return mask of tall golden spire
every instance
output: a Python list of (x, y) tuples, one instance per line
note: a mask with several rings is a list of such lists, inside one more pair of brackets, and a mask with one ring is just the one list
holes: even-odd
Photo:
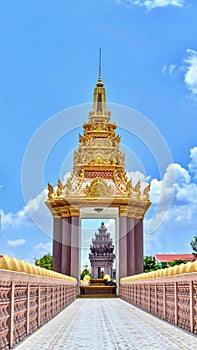
[(99, 114), (98, 113), (102, 115), (105, 114), (106, 110), (106, 94), (104, 86), (101, 75), (101, 47), (99, 50), (99, 73), (98, 80), (96, 86), (94, 90), (94, 113), (97, 114)]
[(101, 47), (99, 50), (99, 78), (101, 78)]

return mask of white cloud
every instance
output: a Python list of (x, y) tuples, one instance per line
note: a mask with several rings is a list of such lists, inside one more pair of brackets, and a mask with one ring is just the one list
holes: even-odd
[[(1, 210), (2, 227), (2, 231), (7, 231), (10, 229), (18, 229), (23, 226), (27, 226), (35, 224), (45, 233), (50, 237), (52, 237), (52, 218), (51, 214), (49, 210), (45, 204), (46, 199), (47, 201), (48, 189), (46, 188), (34, 198), (29, 200), (23, 208), (16, 213), (5, 213)], [(66, 182), (71, 173), (69, 172), (64, 175), (64, 182)]]
[(191, 183), (186, 186), (182, 187), (176, 186), (177, 192), (175, 196), (178, 202), (183, 203), (190, 203), (197, 202), (197, 188), (196, 184), (192, 183)]
[(186, 1), (184, 0), (117, 0), (117, 3), (121, 3), (127, 5), (133, 5), (142, 7), (146, 7), (149, 10), (156, 8), (164, 8), (170, 6), (179, 7), (179, 8), (184, 6), (186, 3)]
[(167, 65), (163, 65), (162, 69), (162, 73), (167, 73), (171, 76), (173, 76), (174, 71), (176, 70), (177, 66), (176, 64), (170, 64), (169, 66)]
[(166, 73), (168, 68), (168, 66), (166, 64), (162, 66), (162, 73)]
[(48, 209), (45, 204), (47, 197), (48, 190), (44, 189), (43, 191), (34, 198), (28, 201), (25, 207), (16, 213), (4, 213), (3, 210), (1, 214), (2, 224), (2, 231), (5, 232), (11, 229), (18, 229), (25, 226), (29, 226), (35, 224), (44, 232), (49, 236), (53, 235), (52, 234), (52, 220), (51, 215)]
[[(152, 202), (152, 207), (150, 207), (149, 212), (145, 219), (145, 240), (146, 254), (149, 253), (174, 249), (174, 245), (176, 246), (177, 252), (184, 252), (183, 250), (191, 251), (188, 244), (196, 233), (197, 223), (196, 206), (197, 208), (197, 187), (196, 178), (197, 152), (197, 147), (193, 147), (190, 151), (191, 162), (188, 164), (188, 168), (184, 168), (179, 164), (173, 164), (169, 165), (162, 179), (160, 180), (154, 178), (151, 182), (150, 198)], [(170, 207), (168, 201), (173, 192), (174, 194)]]
[(190, 92), (191, 92), (192, 96), (197, 95), (197, 51), (189, 49), (187, 49), (187, 56), (185, 60), (184, 61), (186, 64), (186, 71), (184, 79), (184, 81), (186, 85)]
[(176, 65), (175, 64), (171, 64), (169, 67), (169, 74), (172, 75), (173, 71), (176, 69)]
[(141, 184), (141, 193), (148, 185), (150, 180), (150, 176), (146, 176), (142, 173), (139, 171), (133, 171), (129, 172), (126, 172), (128, 179), (131, 179), (132, 183), (132, 186), (135, 186), (136, 185), (139, 180)]
[(179, 7), (183, 7), (185, 3), (185, 1), (183, 0), (146, 0), (144, 1), (139, 1), (141, 2), (143, 6), (145, 6), (149, 9), (153, 9), (159, 7), (166, 7), (170, 6)]
[(148, 184), (148, 182), (150, 179), (149, 175), (148, 177), (146, 176), (141, 172), (137, 170), (137, 171), (126, 172), (127, 175), (129, 179), (132, 179), (132, 184), (135, 185), (139, 180), (143, 183)]
[(173, 64), (168, 65), (164, 64), (161, 69), (162, 73), (166, 75), (167, 74), (171, 77), (173, 77), (177, 78), (181, 76), (187, 89), (190, 93), (191, 97), (193, 98), (197, 96), (197, 51), (191, 49), (187, 49), (186, 52), (186, 57), (181, 60), (181, 63), (177, 64), (171, 63)]
[(1, 215), (2, 231), (5, 231), (11, 228), (18, 228), (24, 225), (24, 224), (29, 226), (30, 222), (28, 219), (28, 214), (26, 209), (24, 206), (24, 208), (16, 213), (5, 213), (2, 211), (1, 210)]
[(166, 205), (169, 200), (169, 196), (171, 197), (173, 193), (176, 193), (176, 189), (177, 190), (185, 185), (190, 183), (191, 178), (187, 170), (185, 169), (179, 164), (173, 163), (175, 164), (170, 164), (167, 168), (162, 180), (154, 179), (151, 181), (150, 200), (151, 200), (153, 204), (157, 204), (159, 201), (162, 206)]
[(49, 253), (52, 254), (52, 243), (50, 242), (45, 243), (41, 242), (40, 243), (34, 246), (33, 249), (35, 251), (36, 255), (37, 258)]
[(192, 174), (195, 180), (197, 180), (197, 147), (193, 147), (190, 151), (190, 155), (191, 161), (188, 166), (191, 174)]
[(18, 247), (23, 246), (26, 242), (26, 240), (24, 239), (18, 239), (14, 240), (9, 240), (7, 241), (7, 245), (11, 247)]

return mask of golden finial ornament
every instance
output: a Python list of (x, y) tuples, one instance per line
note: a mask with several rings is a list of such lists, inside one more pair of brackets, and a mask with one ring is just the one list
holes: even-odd
[(48, 181), (48, 199), (51, 199), (53, 197), (54, 191), (53, 187)]
[(58, 180), (58, 184), (57, 187), (58, 185), (57, 194), (59, 196), (61, 196), (63, 192), (63, 186), (61, 181), (60, 180), (59, 178)]
[(143, 193), (142, 197), (143, 195), (143, 199), (148, 200), (149, 198), (150, 184), (144, 189)]
[(136, 184), (134, 188), (134, 192), (136, 193), (137, 197), (140, 197), (141, 193), (140, 188), (140, 179)]

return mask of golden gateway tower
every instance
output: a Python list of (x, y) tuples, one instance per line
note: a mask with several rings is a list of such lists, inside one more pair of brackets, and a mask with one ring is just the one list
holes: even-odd
[(115, 134), (116, 128), (116, 124), (110, 122), (111, 113), (106, 108), (106, 94), (103, 82), (101, 76), (101, 70), (99, 65), (99, 77), (94, 92), (94, 101), (93, 110), (89, 112), (89, 120), (83, 124), (84, 134), (79, 136), (79, 145), (78, 150), (74, 154), (74, 165), (72, 174), (65, 185), (58, 179), (57, 191), (48, 183), (48, 199), (46, 203), (53, 217), (54, 222), (53, 245), (53, 270), (65, 274), (75, 277), (79, 280), (80, 270), (80, 262), (81, 236), (80, 227), (82, 218), (108, 218), (112, 217), (116, 219), (116, 242), (117, 248), (116, 253), (118, 262), (117, 267), (117, 279), (125, 276), (137, 274), (143, 272), (143, 219), (146, 212), (150, 205), (149, 196), (150, 185), (141, 193), (139, 181), (133, 188), (131, 181), (127, 178), (124, 167), (124, 156), (120, 151), (119, 147), (120, 143), (120, 136)]

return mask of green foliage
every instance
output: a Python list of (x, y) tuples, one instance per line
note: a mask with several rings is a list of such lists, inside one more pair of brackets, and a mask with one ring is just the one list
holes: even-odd
[(168, 263), (166, 262), (161, 262), (161, 268), (167, 268), (168, 267)]
[(49, 253), (47, 254), (46, 254), (39, 259), (34, 259), (35, 261), (35, 265), (38, 266), (42, 267), (49, 270), (52, 270), (52, 264), (53, 258)]
[(144, 259), (144, 272), (148, 272), (160, 269), (162, 267), (159, 264), (158, 265), (154, 257), (150, 256), (145, 256)]
[(186, 261), (181, 259), (177, 260), (176, 259), (168, 264), (170, 265), (168, 266), (172, 266), (172, 267), (176, 265), (179, 265), (183, 263), (184, 265), (186, 262)]
[(84, 275), (89, 275), (91, 277), (92, 276), (88, 269), (88, 264), (87, 264), (83, 266), (84, 268), (85, 269), (81, 272), (80, 276), (80, 280), (84, 280), (82, 279), (86, 276)]
[(197, 253), (197, 236), (194, 236), (194, 238), (190, 243), (191, 246), (194, 252)]

